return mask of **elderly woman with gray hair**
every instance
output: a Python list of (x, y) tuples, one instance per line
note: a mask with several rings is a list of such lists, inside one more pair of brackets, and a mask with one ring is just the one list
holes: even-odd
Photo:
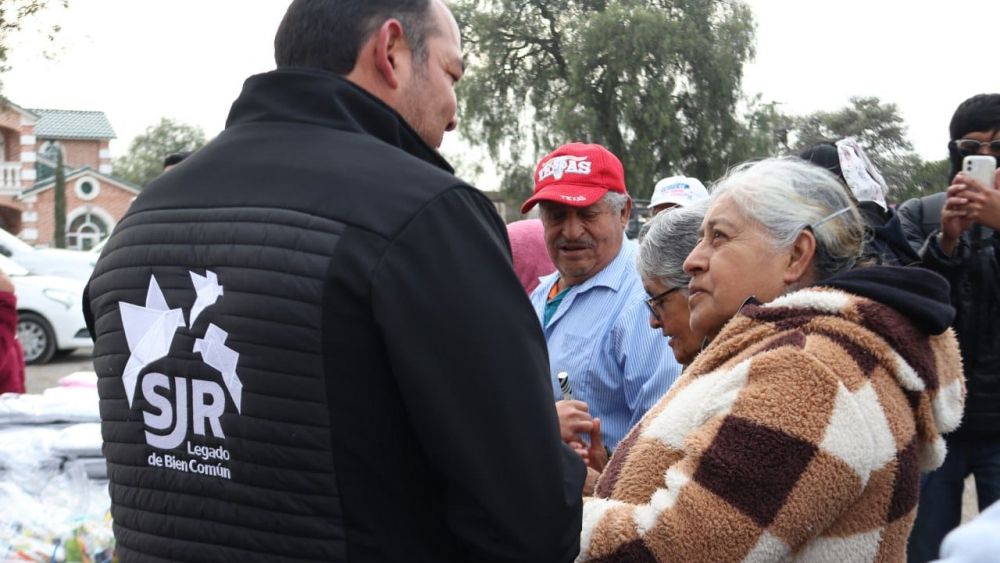
[(666, 210), (658, 214), (652, 219), (641, 243), (636, 267), (649, 298), (646, 302), (650, 310), (650, 324), (652, 328), (661, 330), (679, 363), (689, 365), (701, 349), (705, 340), (705, 332), (692, 330), (689, 323), (688, 286), (691, 277), (683, 269), (684, 261), (697, 244), (701, 224), (708, 206), (707, 200), (689, 205)]
[(690, 327), (708, 336), (709, 343), (675, 384), (623, 439), (598, 481), (595, 496), (585, 500), (579, 561), (901, 561), (914, 517), (920, 471), (936, 468), (945, 456), (941, 434), (955, 428), (961, 419), (964, 391), (958, 347), (949, 326), (953, 313), (944, 279), (930, 272), (893, 267), (855, 268), (863, 243), (863, 223), (838, 181), (827, 171), (796, 159), (770, 159), (737, 167), (716, 185), (700, 230), (699, 241), (683, 265), (689, 276)]

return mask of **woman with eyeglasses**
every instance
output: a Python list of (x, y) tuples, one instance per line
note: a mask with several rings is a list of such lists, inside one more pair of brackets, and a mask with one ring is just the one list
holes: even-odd
[(855, 268), (863, 243), (864, 224), (839, 183), (828, 171), (797, 159), (770, 159), (738, 167), (714, 186), (698, 242), (686, 260), (691, 328), (706, 335), (709, 343), (670, 390), (623, 439), (599, 479), (594, 497), (585, 499), (580, 561), (777, 561), (781, 560), (902, 561), (917, 502), (919, 472), (937, 467), (945, 455), (940, 434), (954, 428), (961, 418), (964, 392), (957, 341), (948, 327), (953, 315), (944, 278), (922, 269), (879, 266)]
[(652, 328), (661, 330), (679, 363), (689, 365), (704, 346), (705, 334), (690, 327), (687, 296), (690, 277), (683, 269), (683, 263), (698, 241), (700, 226), (707, 208), (707, 200), (684, 207), (677, 207), (658, 214), (651, 220), (641, 244), (637, 261), (637, 268), (644, 287), (649, 297), (646, 302), (650, 312), (650, 324)]
[(922, 562), (936, 558), (945, 535), (961, 522), (960, 510), (966, 477), (974, 475), (980, 511), (1000, 500), (1000, 321), (1000, 189), (1000, 173), (994, 176), (994, 186), (984, 185), (961, 172), (963, 159), (974, 154), (1000, 157), (1000, 93), (972, 95), (957, 107), (949, 123), (950, 185), (945, 191), (905, 202), (899, 210), (914, 247), (920, 249), (921, 266), (945, 276), (951, 284), (951, 301), (957, 310), (954, 327), (960, 342), (969, 400), (961, 426), (945, 437), (949, 452), (942, 467), (921, 480), (921, 501), (909, 546), (909, 561)]

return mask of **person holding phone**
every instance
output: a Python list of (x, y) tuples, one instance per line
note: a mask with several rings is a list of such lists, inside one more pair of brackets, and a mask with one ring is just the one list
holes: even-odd
[[(943, 209), (942, 228), (939, 238), (943, 250), (952, 256), (962, 233), (976, 224), (983, 225), (995, 231), (1000, 229), (1000, 193), (997, 189), (998, 182), (997, 158), (992, 148), (987, 149), (987, 142), (966, 139), (962, 141), (967, 148), (962, 152), (975, 149), (977, 153), (965, 156), (963, 160), (962, 172), (955, 177), (953, 183), (946, 192), (947, 198)], [(979, 153), (987, 150), (992, 153), (984, 155)], [(1000, 151), (1000, 138), (996, 142)]]
[[(920, 251), (922, 266), (944, 275), (951, 284), (951, 300), (957, 311), (954, 327), (959, 339), (968, 393), (964, 417), (958, 429), (945, 436), (948, 452), (942, 467), (922, 478), (919, 508), (913, 531), (910, 537), (908, 560), (921, 562), (936, 559), (944, 536), (960, 523), (964, 481), (969, 474), (975, 476), (979, 509), (983, 510), (1000, 499), (1000, 322), (996, 322), (1000, 314), (1000, 236), (1000, 194), (997, 190), (996, 160), (1000, 157), (1000, 94), (980, 94), (967, 99), (955, 111), (950, 126), (951, 185), (943, 192), (904, 203), (898, 211), (911, 244)], [(988, 156), (986, 175), (975, 174), (979, 166), (968, 167), (967, 157)]]

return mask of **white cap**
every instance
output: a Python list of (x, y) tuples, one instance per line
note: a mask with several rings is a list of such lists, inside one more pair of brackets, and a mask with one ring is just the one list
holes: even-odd
[(681, 207), (709, 198), (708, 191), (698, 179), (682, 176), (672, 176), (661, 180), (655, 185), (649, 207), (655, 207), (666, 204), (674, 204)]

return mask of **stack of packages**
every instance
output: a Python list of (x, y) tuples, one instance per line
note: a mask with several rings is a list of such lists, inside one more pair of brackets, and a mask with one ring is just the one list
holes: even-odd
[(114, 543), (109, 512), (110, 502), (107, 487), (105, 462), (101, 454), (101, 437), (95, 374), (77, 373), (62, 379), (59, 386), (38, 395), (0, 395), (0, 508), (0, 561), (104, 562), (113, 560)]

